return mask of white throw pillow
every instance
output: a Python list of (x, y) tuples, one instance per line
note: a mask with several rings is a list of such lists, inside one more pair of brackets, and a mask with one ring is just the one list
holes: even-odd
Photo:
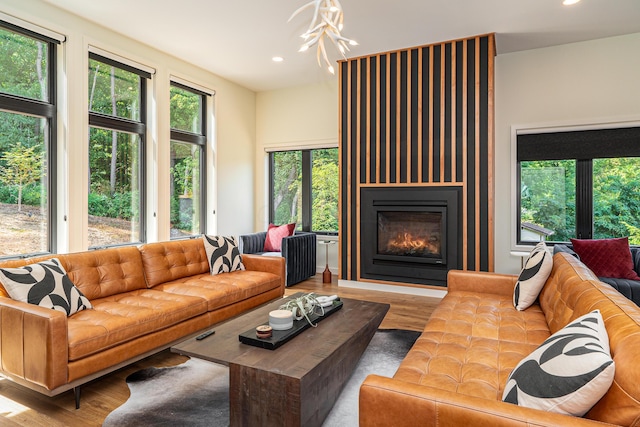
[(516, 309), (521, 311), (526, 309), (534, 303), (550, 274), (553, 266), (553, 260), (552, 255), (544, 242), (540, 242), (534, 248), (529, 255), (514, 287), (513, 303)]
[(49, 260), (17, 268), (0, 268), (0, 281), (12, 299), (52, 309), (63, 312), (69, 316), (81, 310), (93, 308), (91, 303), (77, 287), (72, 283), (57, 257)]
[(528, 356), (519, 363), (509, 376), (501, 400), (525, 407), (574, 416), (584, 416), (608, 391), (614, 379), (615, 365), (610, 354), (608, 335), (598, 309), (575, 320), (551, 336)]
[(203, 240), (210, 267), (210, 271), (211, 275), (239, 270), (245, 270), (235, 237), (213, 236), (209, 236), (203, 235)]

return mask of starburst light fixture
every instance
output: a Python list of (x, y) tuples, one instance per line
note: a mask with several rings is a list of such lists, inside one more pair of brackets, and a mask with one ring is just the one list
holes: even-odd
[(344, 59), (346, 59), (345, 52), (350, 50), (349, 45), (354, 46), (359, 44), (355, 41), (342, 36), (341, 33), (343, 26), (343, 12), (339, 0), (313, 0), (295, 11), (288, 20), (290, 21), (301, 12), (309, 8), (314, 7), (314, 12), (313, 17), (307, 31), (300, 36), (305, 40), (298, 52), (303, 52), (317, 44), (317, 57), (318, 65), (322, 67), (322, 59), (327, 66), (328, 71), (333, 74), (335, 71), (328, 58), (325, 46), (325, 40), (328, 39), (335, 45)]

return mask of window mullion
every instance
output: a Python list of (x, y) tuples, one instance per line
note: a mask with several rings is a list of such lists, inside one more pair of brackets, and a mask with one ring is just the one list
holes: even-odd
[(576, 236), (580, 239), (591, 239), (593, 236), (593, 162), (590, 158), (576, 161)]
[(312, 154), (311, 150), (303, 150), (302, 153), (302, 231), (311, 231), (312, 225), (312, 182), (311, 178), (312, 168)]

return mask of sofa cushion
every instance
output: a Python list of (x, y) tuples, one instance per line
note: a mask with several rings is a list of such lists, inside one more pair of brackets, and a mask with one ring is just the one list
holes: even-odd
[(202, 235), (203, 242), (209, 263), (210, 269), (210, 273), (214, 275), (222, 273), (226, 273), (238, 270), (245, 270), (235, 237), (215, 236), (210, 236)]
[(157, 285), (186, 277), (209, 272), (209, 264), (202, 239), (196, 238), (197, 239), (180, 240), (165, 242), (156, 242), (143, 245), (139, 247), (144, 268), (144, 274), (146, 278), (148, 287), (152, 288)]
[(514, 288), (513, 305), (519, 310), (524, 310), (534, 303), (551, 272), (553, 264), (553, 259), (551, 254), (544, 242), (540, 242), (533, 249), (527, 259)]
[(179, 295), (147, 289), (143, 289), (111, 296), (93, 301), (94, 309), (77, 313), (68, 319), (69, 355), (69, 361), (77, 360), (134, 339), (166, 328), (205, 313), (208, 305), (204, 299), (195, 296)]
[(521, 361), (510, 375), (503, 394), (503, 401), (526, 407), (576, 416), (583, 416), (608, 390), (613, 382), (615, 367), (609, 349), (608, 335), (600, 311), (596, 310), (577, 319), (550, 337), (537, 349)]
[(574, 251), (579, 255), (581, 261), (594, 272), (597, 276), (602, 277), (621, 278), (633, 280), (640, 280), (640, 278), (634, 270), (634, 266), (627, 237), (622, 238), (602, 239), (587, 240), (579, 239), (571, 239)]
[(79, 311), (92, 308), (91, 304), (85, 296), (72, 282), (57, 258), (16, 268), (0, 268), (0, 281), (12, 299), (60, 311), (69, 316)]
[(291, 223), (278, 226), (273, 224), (269, 224), (265, 241), (264, 248), (264, 252), (280, 252), (282, 249), (282, 238), (287, 237), (294, 235), (296, 223)]
[(234, 303), (240, 300), (244, 300), (279, 287), (281, 278), (274, 274), (265, 272), (245, 270), (216, 275), (202, 274), (179, 279), (159, 285), (153, 289), (172, 294), (200, 296), (207, 301), (207, 310), (212, 311)]
[(537, 304), (524, 311), (515, 311), (510, 295), (489, 295), (457, 290), (446, 295), (431, 315), (424, 332), (418, 339), (394, 375), (394, 379), (425, 385), (437, 384), (437, 387), (462, 394), (496, 400), (502, 397), (502, 386), (506, 383), (507, 377), (520, 360), (537, 348), (550, 334), (544, 316)]
[(138, 248), (134, 246), (127, 246), (60, 255), (59, 258), (70, 278), (89, 300), (93, 300), (135, 290), (147, 288), (143, 270), (142, 260)]

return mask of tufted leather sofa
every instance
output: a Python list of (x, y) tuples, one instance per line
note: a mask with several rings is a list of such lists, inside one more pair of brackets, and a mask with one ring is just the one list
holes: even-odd
[(263, 303), (282, 296), (284, 291), (284, 262), (283, 258), (243, 255), (245, 270), (211, 276), (202, 238), (145, 244), (139, 247), (123, 247), (2, 262), (0, 267), (18, 267), (54, 257), (59, 258), (71, 280), (92, 303), (94, 309), (81, 311), (69, 317), (58, 311), (12, 300), (0, 284), (0, 373), (20, 384), (49, 396), (75, 388), (77, 406), (80, 385), (166, 348), (219, 322)]
[[(609, 286), (599, 281), (585, 265), (567, 253), (554, 254), (553, 270), (540, 295), (539, 302), (522, 312), (513, 308), (512, 295), (517, 276), (480, 272), (449, 271), (448, 292), (434, 312), (421, 335), (403, 361), (393, 378), (371, 375), (366, 378), (360, 389), (360, 426), (553, 426), (640, 425), (640, 370), (636, 361), (640, 350), (640, 308)], [(605, 396), (582, 418), (573, 417), (522, 407), (501, 401), (502, 393), (509, 374), (516, 365), (548, 337), (576, 318), (595, 309), (601, 311), (610, 340), (611, 352), (616, 366), (614, 382)]]

